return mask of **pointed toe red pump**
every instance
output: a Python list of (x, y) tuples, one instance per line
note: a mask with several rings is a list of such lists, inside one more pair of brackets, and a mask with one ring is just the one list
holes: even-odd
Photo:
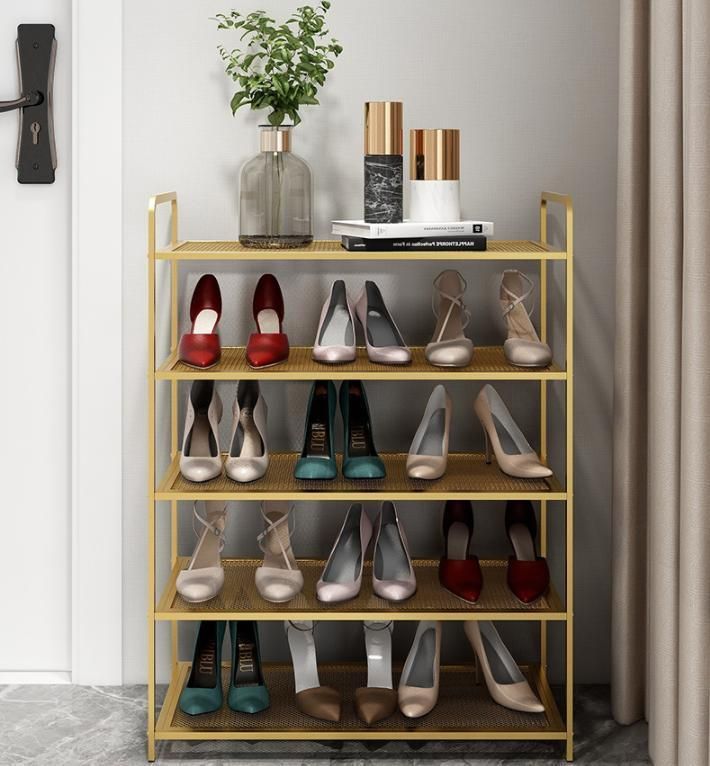
[(289, 344), (287, 335), (283, 331), (282, 324), (284, 316), (284, 303), (282, 293), (277, 279), (271, 274), (263, 274), (256, 286), (253, 301), (253, 314), (257, 328), (257, 332), (251, 334), (246, 347), (246, 360), (250, 367), (258, 369), (273, 366), (287, 360), (289, 353)]
[(191, 331), (182, 335), (179, 345), (179, 359), (189, 366), (201, 369), (210, 368), (219, 362), (221, 354), (221, 348), (217, 325), (221, 316), (222, 305), (220, 288), (216, 278), (211, 274), (205, 274), (199, 279), (192, 296), (190, 307)]
[(439, 566), (439, 582), (444, 588), (463, 600), (472, 603), (477, 603), (483, 586), (483, 579), (478, 557), (469, 553), (469, 549), (474, 527), (473, 507), (470, 501), (448, 500), (445, 505), (443, 517), (443, 530), (445, 545), (445, 551)]
[(524, 604), (532, 603), (546, 593), (549, 587), (550, 576), (547, 562), (545, 558), (538, 556), (536, 547), (537, 523), (532, 503), (528, 500), (511, 500), (506, 503), (505, 520), (506, 533), (515, 554), (509, 557), (507, 573), (507, 583), (514, 595)]

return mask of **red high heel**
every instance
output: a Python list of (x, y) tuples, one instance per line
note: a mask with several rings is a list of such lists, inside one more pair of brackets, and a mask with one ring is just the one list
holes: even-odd
[(272, 274), (264, 274), (259, 280), (254, 294), (253, 305), (253, 314), (257, 327), (257, 332), (250, 335), (246, 349), (246, 356), (247, 362), (251, 368), (261, 368), (273, 366), (288, 359), (289, 351), (289, 345), (287, 336), (282, 330), (282, 325), (284, 314), (284, 306), (282, 293), (278, 282)]
[(448, 500), (445, 505), (443, 517), (443, 529), (445, 544), (445, 552), (439, 564), (439, 578), (441, 586), (468, 603), (476, 603), (480, 595), (483, 584), (482, 573), (477, 556), (469, 554), (469, 547), (473, 535), (474, 521), (472, 505), (470, 501)]
[(525, 604), (531, 603), (546, 593), (549, 587), (550, 576), (546, 559), (537, 555), (536, 545), (537, 523), (532, 503), (528, 500), (511, 500), (506, 503), (505, 520), (506, 532), (515, 554), (509, 557), (507, 573), (507, 582), (510, 589), (517, 598)]
[(179, 345), (179, 357), (181, 361), (190, 366), (202, 369), (212, 367), (220, 360), (221, 350), (220, 341), (217, 329), (217, 325), (221, 316), (222, 305), (220, 288), (216, 278), (211, 274), (205, 274), (199, 280), (194, 290), (190, 306), (190, 316), (192, 323), (191, 332), (182, 335)]

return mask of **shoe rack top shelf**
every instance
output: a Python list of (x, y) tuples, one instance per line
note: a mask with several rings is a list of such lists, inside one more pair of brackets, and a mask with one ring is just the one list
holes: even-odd
[(506, 581), (507, 561), (497, 560), (481, 561), (484, 584), (478, 603), (469, 604), (442, 588), (438, 579), (438, 560), (415, 559), (413, 563), (417, 581), (417, 592), (404, 602), (390, 602), (375, 595), (371, 588), (372, 563), (365, 562), (361, 593), (352, 600), (336, 604), (325, 604), (316, 599), (316, 585), (325, 565), (325, 560), (301, 559), (297, 563), (304, 576), (304, 588), (293, 600), (282, 604), (270, 603), (261, 597), (255, 586), (254, 574), (261, 561), (254, 559), (223, 559), (225, 582), (219, 594), (209, 601), (195, 604), (186, 602), (176, 591), (176, 580), (179, 572), (187, 567), (190, 558), (180, 557), (173, 568), (171, 576), (156, 608), (156, 620), (199, 620), (210, 619), (233, 620), (337, 620), (513, 620), (517, 621), (566, 620), (566, 614), (560, 598), (552, 585), (547, 595), (528, 605), (519, 602), (508, 588)]
[[(565, 740), (566, 731), (544, 672), (537, 664), (520, 668), (546, 709), (540, 714), (524, 713), (501, 707), (493, 701), (483, 683), (477, 683), (474, 665), (444, 665), (441, 669), (440, 693), (436, 707), (422, 719), (408, 719), (397, 711), (391, 716), (368, 727), (357, 718), (353, 704), (355, 689), (367, 685), (367, 672), (362, 664), (319, 664), (320, 683), (339, 690), (342, 695), (342, 716), (340, 722), (330, 722), (307, 716), (296, 708), (293, 671), (290, 665), (264, 664), (264, 678), (270, 693), (270, 707), (258, 716), (234, 712), (225, 704), (216, 712), (195, 716), (186, 715), (179, 708), (179, 696), (189, 676), (190, 663), (180, 662), (176, 666), (156, 728), (156, 739), (211, 740), (445, 740)], [(223, 689), (229, 688), (229, 666), (223, 666)], [(399, 669), (395, 668), (395, 689), (398, 683)]]
[(408, 365), (382, 365), (369, 362), (365, 348), (359, 348), (356, 362), (343, 364), (322, 364), (313, 360), (311, 347), (291, 347), (288, 362), (276, 366), (259, 370), (252, 368), (247, 364), (244, 347), (223, 347), (220, 362), (209, 369), (199, 370), (180, 361), (176, 353), (171, 354), (155, 373), (156, 379), (171, 380), (193, 380), (201, 378), (215, 380), (273, 379), (282, 381), (327, 379), (334, 380), (430, 380), (440, 382), (458, 380), (565, 380), (566, 372), (554, 363), (545, 368), (524, 368), (511, 365), (506, 359), (502, 347), (476, 347), (471, 365), (461, 368), (434, 367), (426, 361), (424, 347), (412, 347), (412, 363)]
[(239, 484), (224, 475), (203, 483), (190, 482), (180, 475), (178, 452), (155, 492), (155, 499), (161, 501), (178, 500), (237, 501), (286, 500), (339, 500), (346, 501), (471, 499), (476, 500), (505, 500), (514, 498), (536, 500), (565, 500), (567, 495), (557, 478), (535, 479), (518, 479), (503, 474), (494, 462), (487, 465), (482, 453), (449, 453), (447, 471), (441, 479), (433, 481), (410, 479), (406, 472), (407, 453), (380, 453), (388, 474), (385, 479), (351, 480), (342, 477), (341, 455), (337, 455), (338, 477), (332, 480), (299, 480), (294, 477), (294, 468), (299, 453), (271, 453), (268, 473), (256, 482)]
[(178, 241), (174, 246), (155, 250), (155, 258), (161, 260), (254, 260), (291, 261), (314, 260), (327, 261), (406, 260), (446, 261), (459, 260), (566, 260), (567, 253), (542, 242), (531, 240), (488, 240), (486, 251), (382, 251), (350, 252), (341, 247), (340, 240), (315, 240), (308, 246), (290, 249), (274, 248), (258, 249), (245, 247), (236, 241), (202, 240)]

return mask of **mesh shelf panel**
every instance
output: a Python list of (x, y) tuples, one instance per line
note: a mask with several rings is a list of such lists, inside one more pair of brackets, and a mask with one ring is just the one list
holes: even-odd
[[(367, 727), (358, 719), (353, 706), (355, 688), (366, 684), (367, 675), (365, 665), (320, 665), (319, 670), (320, 682), (342, 692), (342, 717), (340, 722), (327, 722), (306, 716), (296, 708), (293, 675), (290, 665), (267, 665), (263, 669), (271, 701), (269, 709), (253, 716), (234, 712), (225, 703), (220, 710), (210, 714), (190, 716), (180, 710), (175, 696), (176, 709), (169, 712), (169, 733), (178, 735), (182, 731), (206, 733), (224, 731), (252, 732), (258, 737), (259, 732), (277, 731), (286, 733), (290, 731), (327, 732), (342, 732), (344, 739), (355, 738), (358, 731), (381, 731), (385, 739), (387, 733), (396, 731), (467, 732), (535, 732), (541, 734), (561, 731), (556, 708), (536, 715), (511, 710), (493, 702), (484, 684), (477, 684), (474, 668), (468, 666), (442, 667), (439, 701), (433, 711), (421, 719), (408, 719), (397, 711), (389, 718)], [(523, 668), (533, 688), (544, 699), (538, 688), (538, 675)], [(188, 678), (189, 664), (185, 663), (179, 677), (180, 689)], [(225, 697), (229, 686), (229, 668), (223, 668), (223, 685)], [(397, 688), (398, 676), (396, 672), (393, 686)]]
[(476, 375), (483, 379), (491, 379), (498, 375), (517, 376), (521, 378), (542, 377), (551, 373), (562, 373), (561, 368), (554, 363), (546, 368), (532, 370), (511, 365), (506, 359), (502, 347), (492, 346), (488, 347), (476, 347), (471, 365), (460, 368), (441, 368), (430, 365), (426, 360), (424, 347), (411, 347), (413, 360), (410, 365), (398, 366), (373, 364), (368, 360), (366, 349), (358, 348), (357, 360), (352, 363), (333, 365), (320, 364), (312, 359), (312, 349), (308, 347), (291, 347), (288, 362), (263, 370), (257, 371), (249, 367), (246, 361), (244, 347), (222, 347), (221, 362), (207, 370), (199, 371), (178, 360), (161, 368), (162, 377), (170, 377), (170, 372), (193, 379), (202, 377), (212, 379), (218, 376), (229, 376), (235, 380), (245, 376), (266, 379), (286, 378), (291, 375), (303, 375), (313, 379), (320, 377), (332, 379), (401, 379), (423, 377), (441, 380), (454, 380)]
[(461, 494), (482, 492), (509, 495), (560, 492), (561, 488), (555, 477), (544, 479), (518, 479), (502, 473), (494, 462), (488, 466), (482, 453), (449, 453), (446, 475), (435, 481), (410, 479), (406, 472), (406, 453), (380, 453), (386, 468), (387, 478), (375, 480), (349, 480), (343, 477), (340, 469), (341, 455), (337, 458), (339, 466), (337, 478), (329, 481), (297, 480), (293, 474), (298, 453), (272, 453), (267, 473), (262, 479), (246, 484), (240, 484), (222, 475), (210, 481), (198, 484), (184, 479), (179, 472), (179, 456), (176, 457), (159, 492), (160, 499), (169, 499), (172, 493), (208, 500), (211, 493), (228, 493), (236, 499), (249, 497), (254, 498), (271, 493), (283, 494), (294, 500), (299, 496), (339, 494), (351, 498), (363, 493), (394, 493), (420, 495), (425, 500), (427, 493)]
[(430, 612), (434, 615), (449, 612), (461, 618), (476, 612), (511, 612), (517, 616), (530, 615), (534, 618), (549, 612), (562, 612), (561, 602), (554, 590), (532, 604), (524, 605), (516, 599), (506, 585), (507, 561), (482, 561), (484, 584), (479, 601), (474, 605), (466, 603), (441, 587), (438, 578), (438, 560), (420, 559), (414, 561), (417, 584), (417, 592), (405, 602), (395, 603), (384, 600), (373, 593), (371, 585), (372, 562), (365, 563), (361, 593), (353, 600), (337, 604), (324, 604), (316, 599), (316, 584), (326, 563), (321, 560), (300, 560), (299, 565), (304, 577), (304, 587), (301, 593), (287, 604), (273, 604), (262, 599), (254, 585), (254, 571), (261, 561), (246, 559), (223, 559), (225, 582), (220, 594), (212, 600), (199, 604), (190, 604), (174, 591), (177, 571), (187, 566), (189, 559), (183, 558), (173, 572), (167, 591), (173, 595), (167, 611), (199, 615), (231, 612), (258, 613), (272, 619), (283, 619), (283, 615), (294, 615), (317, 612), (320, 619), (328, 619), (329, 614), (335, 619), (344, 614), (374, 613), (372, 619), (377, 619), (377, 613), (401, 614), (404, 619), (412, 612)]

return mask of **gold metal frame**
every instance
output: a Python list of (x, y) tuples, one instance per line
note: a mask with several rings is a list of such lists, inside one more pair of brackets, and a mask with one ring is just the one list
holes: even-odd
[[(336, 241), (316, 241), (306, 248), (283, 251), (247, 249), (232, 241), (181, 241), (178, 237), (178, 206), (175, 192), (152, 196), (148, 212), (148, 373), (149, 377), (148, 512), (148, 761), (156, 759), (156, 740), (185, 739), (445, 739), (564, 740), (567, 760), (573, 760), (573, 583), (573, 361), (573, 208), (570, 196), (543, 191), (540, 199), (540, 240), (491, 241), (487, 251), (442, 253), (345, 252)], [(554, 477), (540, 487), (500, 485), (500, 472), (478, 472), (476, 480), (432, 487), (378, 484), (364, 490), (346, 486), (324, 492), (305, 485), (273, 482), (246, 488), (227, 485), (225, 479), (202, 485), (182, 486), (176, 468), (179, 459), (178, 382), (203, 377), (220, 380), (250, 378), (279, 380), (348, 379), (354, 376), (370, 380), (535, 380), (540, 386), (540, 455), (545, 462), (548, 455), (548, 382), (560, 381), (565, 387), (566, 430), (565, 475), (561, 483)], [(493, 500), (523, 497), (540, 502), (540, 554), (550, 551), (548, 502), (565, 503), (565, 585), (562, 599), (553, 588), (541, 607), (511, 607), (501, 595), (470, 609), (443, 601), (434, 605), (425, 592), (397, 607), (366, 593), (353, 605), (326, 609), (304, 595), (302, 601), (279, 607), (259, 600), (236, 608), (218, 600), (204, 608), (183, 604), (175, 589), (175, 580), (186, 559), (178, 557), (178, 501), (197, 498), (232, 500), (311, 499), (317, 494), (317, 499), (446, 499), (453, 497)], [(542, 341), (548, 340), (548, 262), (564, 261), (566, 286), (565, 367), (554, 364), (544, 370), (520, 370), (507, 365), (499, 348), (477, 349), (478, 360), (463, 370), (442, 372), (428, 367), (414, 348), (414, 364), (397, 370), (369, 364), (362, 353), (351, 369), (322, 368), (310, 360), (310, 348), (295, 349), (288, 365), (261, 371), (250, 370), (243, 362), (243, 348), (225, 349), (222, 364), (205, 373), (187, 368), (177, 360), (179, 263), (192, 260), (300, 261), (437, 260), (538, 261), (540, 270), (540, 333)], [(454, 620), (477, 619), (540, 621), (540, 662), (527, 671), (544, 703), (549, 726), (542, 731), (529, 727), (484, 729), (415, 727), (364, 729), (344, 728), (325, 731), (317, 727), (247, 729), (174, 726), (179, 695), (188, 675), (189, 663), (179, 662), (177, 625), (179, 620), (238, 619), (270, 620), (297, 619), (359, 620), (368, 619), (418, 620), (423, 619)], [(566, 663), (564, 722), (560, 715), (547, 681), (549, 623), (564, 623)], [(156, 270), (159, 260), (170, 264), (170, 354), (161, 364), (156, 357)], [(160, 480), (156, 474), (156, 387), (161, 380), (170, 384), (170, 467)], [(155, 691), (156, 647), (155, 632), (158, 621), (170, 622), (173, 676), (157, 722)], [(169, 502), (171, 577), (158, 598), (156, 579), (156, 503)], [(563, 205), (566, 218), (565, 249), (556, 249), (548, 243), (548, 203)], [(171, 210), (170, 244), (159, 249), (156, 244), (156, 208), (169, 202)], [(239, 576), (239, 570), (257, 565), (247, 560), (225, 560), (225, 570)], [(424, 581), (437, 562), (419, 561), (415, 563)], [(493, 580), (503, 562), (484, 562)], [(320, 570), (321, 561), (303, 561), (304, 569)], [(470, 460), (473, 467), (480, 456), (461, 454), (452, 460)], [(231, 591), (227, 581), (223, 592), (228, 600)], [(395, 466), (401, 456), (391, 455)]]

